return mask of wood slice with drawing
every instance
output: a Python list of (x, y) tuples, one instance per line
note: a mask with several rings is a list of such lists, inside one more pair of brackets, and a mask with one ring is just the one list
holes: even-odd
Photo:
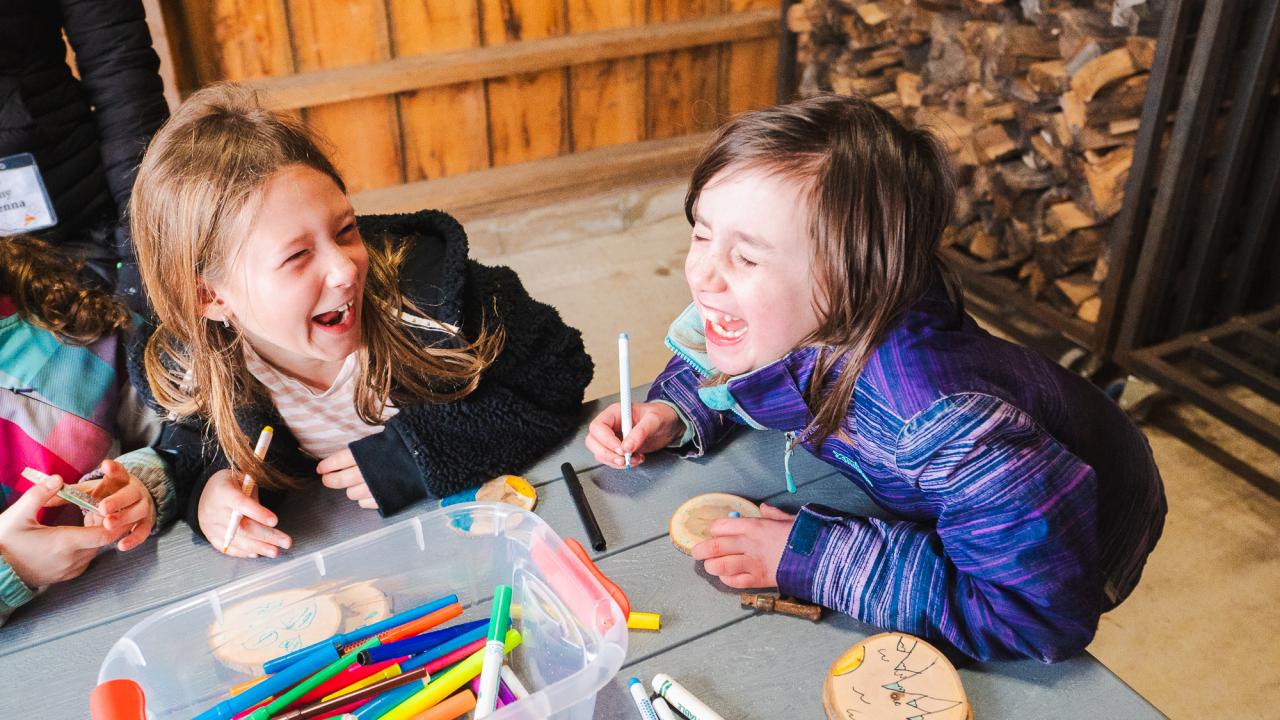
[(731, 512), (738, 512), (741, 517), (757, 518), (761, 516), (758, 506), (753, 502), (737, 496), (725, 493), (710, 493), (693, 497), (682, 504), (673, 514), (670, 521), (669, 532), (673, 543), (682, 553), (691, 554), (694, 546), (710, 537), (709, 527), (712, 522), (718, 519), (729, 517)]
[(903, 633), (883, 633), (871, 636), (850, 648), (833, 663), (826, 677), (823, 690), (823, 704), (829, 720), (861, 718), (868, 720), (904, 720), (927, 717), (931, 720), (972, 720), (972, 712), (958, 674), (953, 665), (935, 647), (916, 637)]
[(211, 624), (208, 633), (208, 643), (215, 657), (227, 667), (250, 674), (260, 674), (266, 661), (331, 637), (339, 631), (344, 612), (333, 594), (318, 593), (309, 588), (271, 593), (232, 605), (224, 610), (221, 621)]

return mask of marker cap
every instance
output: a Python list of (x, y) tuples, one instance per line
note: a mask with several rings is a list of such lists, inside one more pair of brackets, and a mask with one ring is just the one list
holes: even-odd
[(506, 585), (500, 585), (495, 588), (493, 609), (487, 637), (488, 641), (504, 642), (509, 625), (512, 588)]

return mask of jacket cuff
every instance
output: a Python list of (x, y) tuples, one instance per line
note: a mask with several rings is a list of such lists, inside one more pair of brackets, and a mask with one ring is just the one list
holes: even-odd
[(378, 512), (384, 518), (425, 497), (427, 488), (421, 480), (422, 474), (413, 454), (395, 430), (389, 426), (382, 431), (353, 442), (348, 445), (378, 507)]
[(693, 422), (685, 412), (677, 405), (665, 399), (657, 399), (652, 402), (654, 402), (668, 406), (674, 411), (683, 424), (684, 428), (682, 435), (667, 446), (670, 449), (678, 449), (692, 442), (695, 436)]
[(701, 457), (708, 451), (716, 435), (715, 428), (715, 412), (706, 406), (697, 395), (698, 378), (691, 368), (685, 368), (666, 377), (660, 377), (650, 388), (647, 399), (651, 402), (666, 402), (676, 409), (677, 413), (686, 424), (686, 436), (692, 435), (680, 445), (678, 451), (685, 457)]
[(122, 465), (147, 488), (153, 499), (157, 515), (150, 534), (155, 535), (174, 520), (178, 513), (176, 497), (176, 489), (168, 473), (168, 466), (153, 448), (145, 447), (120, 456), (116, 460)]
[(12, 568), (4, 557), (0, 554), (0, 625), (13, 610), (31, 600), (36, 595), (36, 590), (27, 585)]
[(847, 517), (830, 508), (816, 503), (804, 506), (798, 513), (776, 573), (778, 588), (781, 594), (814, 603), (856, 616), (856, 598), (860, 593), (851, 596), (843, 586), (844, 570), (852, 566), (858, 555), (858, 529), (843, 522)]

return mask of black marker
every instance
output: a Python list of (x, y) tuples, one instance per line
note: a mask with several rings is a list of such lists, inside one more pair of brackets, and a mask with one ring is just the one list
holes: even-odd
[(561, 465), (562, 474), (587, 534), (592, 548), (597, 551), (603, 551), (606, 547), (606, 542), (592, 510), (588, 503), (582, 486), (571, 463), (566, 462)]

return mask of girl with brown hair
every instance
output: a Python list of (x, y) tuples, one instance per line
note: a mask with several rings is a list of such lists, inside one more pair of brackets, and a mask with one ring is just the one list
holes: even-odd
[(907, 128), (869, 100), (825, 95), (738, 116), (715, 135), (694, 172), (685, 206), (693, 231), (685, 272), (694, 302), (672, 325), (667, 342), (675, 356), (634, 411), (634, 430), (622, 441), (616, 404), (593, 420), (586, 443), (599, 461), (616, 467), (666, 446), (699, 457), (740, 425), (784, 431), (787, 443), (778, 467), (794, 493), (789, 458), (798, 445), (832, 466), (881, 507), (872, 518), (809, 503), (796, 516), (763, 504), (761, 519), (719, 519), (692, 554), (729, 587), (768, 587), (845, 612), (866, 622), (952, 644), (973, 658), (1032, 657), (1051, 663), (1081, 651), (1093, 637), (1100, 615), (1130, 594), (1162, 529), (1166, 506), (1160, 478), (1144, 436), (1099, 389), (1032, 352), (982, 331), (966, 313), (937, 255), (955, 192), (946, 155), (929, 131)]
[[(146, 448), (120, 457), (119, 462), (103, 459), (149, 442), (149, 426), (131, 397), (123, 362), (123, 338), (134, 322), (130, 313), (104, 290), (94, 289), (85, 282), (82, 265), (45, 242), (30, 236), (0, 237), (0, 510), (0, 623), (16, 607), (28, 601), (42, 587), (80, 575), (101, 549), (114, 543), (122, 552), (138, 546), (171, 515), (170, 490), (159, 462)], [(94, 498), (101, 513), (83, 514), (54, 495), (65, 481)], [(46, 482), (26, 472), (29, 468), (51, 477)]]
[[(564, 325), (555, 310), (530, 298), (509, 268), (488, 268), (468, 259), (465, 235), (457, 222), (443, 212), (356, 218), (339, 174), (307, 131), (294, 121), (261, 108), (250, 91), (217, 84), (193, 94), (157, 134), (145, 154), (131, 198), (132, 229), (143, 283), (156, 315), (136, 349), (135, 379), (171, 416), (156, 450), (168, 461), (190, 524), (209, 538), (222, 538), (232, 509), (245, 515), (228, 553), (238, 556), (274, 556), (291, 543), (269, 508), (240, 494), (240, 477), (248, 472), (267, 490), (298, 488), (315, 476), (363, 506), (389, 514), (426, 495), (444, 496), (531, 463), (572, 431), (592, 368), (577, 331)], [(276, 431), (265, 462), (254, 455), (250, 442), (266, 424)]]

